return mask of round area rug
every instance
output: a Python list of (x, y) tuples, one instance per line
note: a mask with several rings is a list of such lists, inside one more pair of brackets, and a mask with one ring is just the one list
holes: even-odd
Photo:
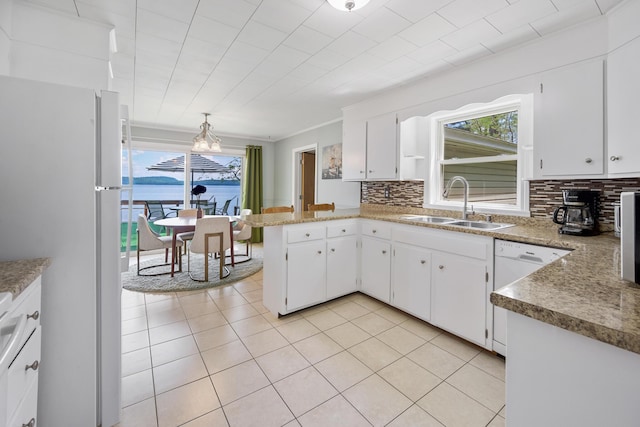
[[(144, 292), (166, 292), (195, 290), (215, 287), (233, 283), (259, 272), (263, 266), (263, 258), (255, 256), (255, 251), (253, 258), (246, 262), (237, 264), (233, 267), (227, 264), (230, 274), (221, 280), (219, 278), (219, 260), (209, 258), (209, 282), (200, 282), (192, 280), (187, 271), (187, 257), (183, 256), (183, 272), (176, 271), (173, 278), (168, 273), (156, 276), (137, 276), (137, 264), (131, 265), (128, 272), (123, 273), (121, 277), (123, 287), (128, 290)], [(204, 272), (203, 255), (191, 257), (191, 271), (193, 276), (197, 278), (204, 278)], [(156, 274), (170, 271), (170, 264), (145, 270), (141, 274)], [(141, 263), (142, 267), (164, 263), (164, 255), (163, 255)]]

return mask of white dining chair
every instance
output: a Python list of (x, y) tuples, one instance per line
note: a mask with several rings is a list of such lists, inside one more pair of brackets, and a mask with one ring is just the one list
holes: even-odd
[[(194, 235), (194, 230), (189, 232), (185, 232), (179, 233), (176, 237), (177, 241), (181, 241), (185, 248), (188, 242), (192, 240)], [(178, 211), (178, 217), (185, 218), (193, 218), (197, 217), (197, 213), (198, 209), (183, 209)]]
[[(220, 266), (220, 279), (228, 276), (231, 273), (225, 265), (225, 253), (232, 245), (229, 217), (204, 217), (197, 220), (193, 238), (188, 250), (188, 271), (192, 280), (208, 282), (209, 258), (209, 254), (218, 254)], [(204, 255), (204, 279), (196, 278), (191, 274), (190, 263), (191, 252)]]
[[(252, 226), (246, 224), (243, 220), (247, 215), (252, 215), (252, 209), (242, 209), (240, 213), (240, 219), (237, 224), (233, 230), (233, 243), (240, 242), (245, 242), (245, 253), (235, 253), (236, 261), (234, 262), (239, 263), (246, 262), (252, 259), (252, 245), (251, 241), (252, 233)], [(239, 255), (247, 258), (242, 258), (239, 262), (237, 258)]]
[[(169, 274), (170, 272), (157, 273), (153, 274), (140, 274), (141, 271), (165, 265), (168, 265), (168, 253), (172, 246), (172, 236), (162, 236), (154, 232), (150, 227), (147, 219), (145, 215), (142, 214), (138, 216), (137, 227), (137, 275), (150, 276), (154, 276), (164, 274)], [(158, 250), (159, 249), (165, 249), (165, 264), (157, 264), (141, 268), (140, 265), (140, 253), (144, 251)], [(179, 255), (175, 257), (178, 259), (179, 267), (180, 272), (182, 269), (181, 257)], [(176, 240), (176, 248), (181, 248), (183, 244), (181, 241)], [(171, 261), (176, 263), (176, 258)]]

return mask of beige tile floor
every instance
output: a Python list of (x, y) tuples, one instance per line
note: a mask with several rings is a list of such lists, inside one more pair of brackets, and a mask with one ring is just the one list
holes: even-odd
[(179, 293), (149, 294), (124, 291), (122, 309), (122, 381), (123, 417), (119, 427), (214, 426), (480, 426), (504, 426), (505, 402), (504, 361), (494, 355), (362, 294), (357, 293), (281, 318), (274, 317), (261, 304), (262, 272), (224, 288)]

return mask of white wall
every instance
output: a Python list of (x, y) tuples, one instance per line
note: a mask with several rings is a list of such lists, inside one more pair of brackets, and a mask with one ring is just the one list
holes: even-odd
[[(14, 2), (12, 9), (11, 31), (10, 70), (12, 76), (78, 87), (98, 89), (108, 89), (109, 81), (108, 63), (109, 57), (109, 33), (111, 26), (43, 8), (24, 2)], [(2, 53), (2, 36), (0, 36), (0, 56)], [(0, 8), (0, 18), (4, 15)], [(0, 57), (0, 68), (3, 61)], [(0, 0), (6, 4), (8, 0)], [(0, 26), (5, 18), (0, 20)]]
[(10, 75), (10, 58), (11, 34), (12, 0), (0, 0), (0, 75)]
[(316, 156), (317, 174), (316, 203), (327, 203), (334, 202), (338, 208), (358, 207), (360, 202), (360, 182), (345, 182), (336, 179), (328, 180), (321, 180), (322, 148), (328, 146), (342, 142), (342, 122), (330, 124), (278, 141), (275, 146), (275, 174), (274, 179), (275, 201), (272, 205), (288, 205), (293, 204), (292, 196), (293, 186), (293, 151), (298, 148), (314, 144), (317, 146)]
[[(265, 141), (246, 139), (226, 136), (218, 134), (222, 141), (223, 154), (240, 154), (244, 155), (246, 146), (251, 145), (263, 146), (263, 202), (265, 206), (270, 206), (274, 204), (274, 172), (275, 162), (274, 158), (275, 154), (274, 143)], [(193, 132), (148, 128), (136, 126), (132, 126), (132, 141), (136, 144), (144, 143), (148, 146), (156, 146), (160, 148), (164, 145), (171, 144), (189, 147), (192, 145), (192, 139), (199, 130), (199, 124), (195, 123)]]

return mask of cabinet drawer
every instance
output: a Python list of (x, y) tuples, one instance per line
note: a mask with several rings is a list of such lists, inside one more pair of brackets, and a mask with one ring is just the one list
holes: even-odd
[(37, 408), (38, 386), (38, 382), (36, 378), (24, 395), (22, 400), (9, 422), (7, 423), (7, 427), (22, 427), (25, 425), (29, 425), (30, 420), (35, 420), (35, 427), (39, 425), (37, 418)]
[(327, 237), (329, 238), (338, 237), (357, 234), (358, 230), (357, 222), (347, 222), (349, 223), (336, 224), (327, 226)]
[(386, 223), (374, 221), (366, 221), (362, 223), (361, 228), (362, 235), (363, 235), (385, 239), (391, 239), (391, 223)]
[(287, 239), (288, 237), (287, 243), (293, 243), (316, 240), (324, 239), (325, 235), (325, 227), (301, 227), (299, 228), (288, 229)]
[(7, 400), (7, 414), (13, 414), (28, 389), (37, 379), (39, 366), (35, 366), (36, 370), (31, 368), (26, 369), (27, 365), (31, 366), (35, 362), (40, 362), (41, 339), (41, 329), (39, 326), (28, 340), (26, 344), (18, 354), (16, 358), (9, 367), (8, 371)]
[(12, 317), (20, 315), (28, 316), (25, 332), (22, 337), (18, 348), (22, 347), (33, 330), (40, 324), (41, 296), (41, 277), (38, 277), (26, 290), (22, 292), (16, 300), (14, 309), (12, 309)]

